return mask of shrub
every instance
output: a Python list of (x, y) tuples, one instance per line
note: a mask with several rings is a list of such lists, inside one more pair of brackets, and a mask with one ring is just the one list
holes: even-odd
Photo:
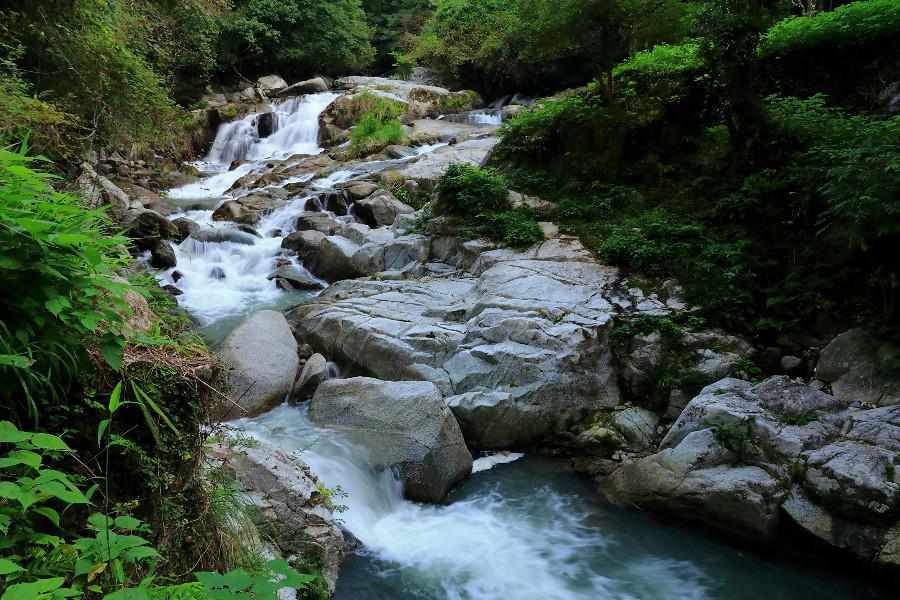
[(462, 164), (456, 163), (449, 166), (439, 179), (435, 190), (437, 197), (435, 205), (435, 214), (445, 214), (465, 219), (469, 219), (484, 213), (496, 213), (511, 210), (511, 204), (505, 179), (492, 169), (483, 169), (470, 164)]
[(651, 50), (638, 52), (614, 68), (613, 74), (618, 77), (628, 75), (656, 76), (673, 75), (684, 71), (700, 69), (703, 65), (699, 44), (689, 42), (684, 44), (672, 45), (665, 44), (654, 46)]
[(760, 45), (761, 54), (783, 55), (802, 50), (808, 50), (822, 46), (838, 47), (870, 42), (888, 36), (896, 36), (900, 29), (900, 4), (894, 0), (868, 0), (853, 2), (840, 6), (833, 11), (813, 13), (807, 16), (790, 17), (774, 25), (763, 36)]
[(406, 138), (402, 123), (397, 118), (404, 110), (403, 104), (367, 91), (352, 98), (351, 102), (347, 109), (351, 115), (359, 115), (355, 118), (356, 123), (351, 132), (351, 144), (350, 153), (354, 156), (363, 156), (379, 150), (389, 145), (397, 143)]
[(481, 230), (488, 238), (514, 248), (528, 248), (544, 239), (544, 235), (540, 226), (528, 213), (521, 210), (512, 210), (504, 212), (483, 215), (484, 222)]
[(132, 287), (114, 278), (113, 268), (123, 264), (125, 237), (108, 237), (109, 223), (103, 209), (88, 210), (77, 196), (55, 192), (50, 185), (51, 177), (30, 168), (41, 159), (29, 158), (24, 147), (18, 153), (0, 149), (0, 245), (0, 289), (16, 290), (16, 294), (3, 294), (0, 302), (0, 401), (13, 409), (21, 398), (29, 415), (37, 420), (39, 403), (47, 403), (57, 399), (83, 365), (86, 358), (85, 345), (96, 346), (112, 367), (117, 370), (122, 361), (125, 327), (122, 315), (128, 310), (121, 296)]

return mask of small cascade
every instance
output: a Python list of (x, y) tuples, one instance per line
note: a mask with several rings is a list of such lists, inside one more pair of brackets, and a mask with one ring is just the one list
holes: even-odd
[(343, 378), (339, 366), (335, 362), (329, 361), (326, 364), (326, 379), (338, 379)]

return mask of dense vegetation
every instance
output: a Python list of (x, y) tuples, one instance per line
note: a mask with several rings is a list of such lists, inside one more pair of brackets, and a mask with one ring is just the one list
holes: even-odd
[[(633, 54), (614, 68), (610, 77), (558, 95), (507, 123), (495, 160), (518, 185), (558, 200), (557, 217), (565, 229), (579, 235), (606, 260), (658, 279), (677, 275), (693, 301), (705, 307), (716, 322), (758, 336), (816, 327), (825, 333), (855, 320), (877, 317), (895, 321), (899, 267), (896, 258), (900, 153), (900, 118), (880, 117), (877, 93), (864, 96), (848, 87), (871, 89), (870, 72), (852, 65), (881, 60), (881, 48), (897, 46), (898, 28), (881, 25), (897, 19), (896, 3), (877, 1), (850, 3), (824, 15), (785, 17), (779, 5), (762, 2), (728, 2), (706, 5), (696, 14), (695, 37)], [(814, 49), (824, 55), (825, 39), (838, 46), (856, 44), (853, 59), (831, 66), (843, 70), (826, 78), (794, 72), (789, 65)], [(900, 74), (900, 62), (882, 61), (878, 80), (894, 81)], [(780, 77), (773, 80), (767, 68), (776, 65)]]
[[(409, 75), (414, 64), (431, 66), (450, 81), (491, 95), (554, 92), (504, 125), (490, 168), (452, 165), (438, 182), (432, 210), (469, 234), (525, 248), (544, 238), (536, 215), (526, 206), (513, 207), (508, 187), (536, 193), (557, 204), (551, 219), (580, 238), (604, 260), (638, 274), (649, 292), (676, 276), (706, 320), (763, 342), (797, 332), (831, 334), (857, 320), (897, 325), (900, 261), (900, 4), (895, 0), (858, 0), (821, 13), (810, 3), (767, 0), (433, 0), (54, 0), (0, 3), (0, 289), (0, 507), (0, 574), (4, 598), (202, 598), (243, 586), (266, 598), (273, 574), (284, 575), (309, 598), (322, 594), (313, 578), (290, 573), (283, 563), (262, 564), (242, 550), (229, 529), (241, 515), (226, 477), (201, 465), (208, 439), (201, 431), (215, 396), (217, 365), (169, 299), (141, 276), (125, 277), (129, 245), (102, 208), (89, 208), (66, 177), (90, 152), (144, 150), (177, 159), (189, 153), (190, 110), (210, 84), (234, 84), (275, 71), (292, 81), (316, 74), (337, 76), (368, 69)], [(362, 156), (404, 140), (399, 104), (365, 93), (355, 99), (350, 155)], [(674, 324), (626, 323), (620, 334), (670, 330), (669, 349), (678, 347)], [(688, 386), (674, 365), (659, 389)], [(399, 198), (413, 200), (398, 180), (390, 184)]]

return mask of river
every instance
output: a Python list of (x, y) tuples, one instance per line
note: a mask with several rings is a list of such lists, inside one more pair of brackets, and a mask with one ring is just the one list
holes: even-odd
[[(633, 511), (613, 506), (596, 497), (591, 481), (569, 472), (562, 463), (534, 456), (498, 455), (476, 459), (476, 473), (451, 493), (444, 505), (425, 505), (403, 500), (401, 486), (390, 472), (376, 473), (369, 464), (366, 440), (317, 428), (307, 421), (304, 407), (282, 406), (260, 417), (236, 422), (246, 433), (260, 441), (300, 455), (329, 487), (339, 489), (340, 521), (361, 543), (361, 548), (349, 556), (341, 572), (336, 597), (341, 600), (457, 599), (461, 600), (634, 599), (789, 599), (809, 597), (824, 600), (879, 597), (856, 580), (817, 568), (766, 558), (682, 529), (665, 525)], [(254, 226), (260, 237), (248, 241), (198, 242), (190, 238), (175, 247), (177, 267), (157, 274), (161, 283), (177, 285), (183, 292), (178, 301), (198, 322), (200, 331), (211, 344), (221, 339), (248, 314), (262, 308), (283, 309), (303, 301), (314, 292), (282, 292), (269, 277), (281, 255), (281, 240), (292, 231), (296, 215), (307, 208), (308, 194), (291, 200)], [(184, 215), (206, 228), (236, 231), (234, 223), (212, 221), (213, 208), (232, 197), (226, 191), (243, 175), (267, 170), (269, 160), (322, 152), (316, 145), (318, 115), (336, 95), (319, 94), (273, 103), (275, 132), (267, 138), (258, 139), (255, 114), (221, 127), (210, 155), (196, 165), (207, 175), (201, 181), (169, 192), (169, 199), (183, 208), (173, 219)], [(310, 180), (312, 188), (320, 190), (407, 158), (314, 174), (278, 184)], [(437, 146), (419, 147), (417, 155), (434, 150)], [(290, 257), (293, 267), (306, 270)], [(246, 161), (229, 170), (233, 161)]]

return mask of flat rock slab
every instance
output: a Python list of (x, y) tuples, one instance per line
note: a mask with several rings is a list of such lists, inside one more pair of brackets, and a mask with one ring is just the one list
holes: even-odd
[(619, 401), (615, 369), (607, 338), (616, 309), (609, 298), (617, 296), (618, 271), (586, 260), (578, 253), (536, 251), (516, 256), (500, 253), (494, 262), (481, 264), (479, 276), (459, 274), (406, 281), (357, 280), (340, 282), (288, 315), (301, 337), (327, 356), (342, 356), (384, 380), (428, 380), (438, 386), (447, 397), (481, 391), (501, 391), (507, 395), (460, 399), (450, 406), (465, 425), (468, 443), (481, 447), (524, 447), (565, 429), (598, 409), (614, 407)]

